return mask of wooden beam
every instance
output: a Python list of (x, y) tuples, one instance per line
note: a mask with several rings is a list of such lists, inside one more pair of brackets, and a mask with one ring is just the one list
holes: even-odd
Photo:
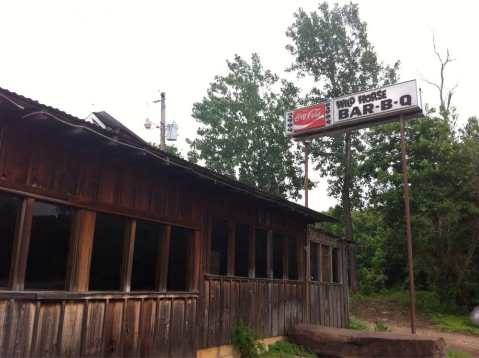
[(273, 265), (273, 234), (272, 230), (268, 230), (267, 233), (267, 278), (272, 279), (274, 278)]
[(166, 292), (167, 288), (168, 273), (169, 257), (170, 251), (171, 229), (171, 225), (166, 225), (164, 228), (164, 232), (160, 246), (160, 259), (159, 285), (159, 291)]
[(251, 225), (250, 227), (249, 248), (249, 266), (248, 277), (251, 278), (255, 278), (255, 262), (256, 264), (255, 257), (256, 259), (255, 248), (256, 244), (255, 243), (256, 235), (256, 231), (255, 226)]
[(235, 274), (235, 247), (236, 249), (235, 241), (236, 237), (235, 236), (236, 232), (235, 228), (235, 224), (232, 222), (228, 222), (228, 236), (227, 257), (227, 275), (230, 276), (234, 276)]
[(29, 246), (32, 220), (32, 210), (34, 199), (26, 198), (23, 201), (17, 217), (15, 233), (15, 237), (13, 245), (12, 256), (9, 279), (9, 287), (15, 291), (20, 291), (24, 289), (26, 268), (27, 264)]
[(83, 210), (78, 210), (75, 215), (71, 235), (68, 271), (67, 274), (67, 290), (77, 292), (88, 291), (89, 287), (90, 268), (96, 217), (96, 213), (91, 211)]
[[(289, 242), (290, 238), (287, 234), (282, 237), (282, 256), (283, 275), (283, 279), (289, 279), (289, 254), (290, 256), (289, 247)], [(294, 251), (292, 254), (295, 255)]]
[(124, 292), (130, 292), (131, 288), (131, 279), (133, 262), (134, 248), (135, 239), (136, 233), (136, 220), (128, 220), (125, 231), (124, 235), (122, 264), (120, 289)]

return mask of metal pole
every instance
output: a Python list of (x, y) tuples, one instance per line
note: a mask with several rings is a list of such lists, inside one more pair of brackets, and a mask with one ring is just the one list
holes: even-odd
[(160, 149), (162, 150), (166, 150), (165, 133), (165, 92), (161, 92), (160, 97), (161, 95), (161, 112), (160, 131), (160, 137), (161, 135), (160, 142)]
[(415, 287), (414, 282), (413, 259), (411, 224), (409, 192), (408, 175), (408, 165), (406, 155), (405, 129), (406, 121), (403, 115), (401, 115), (400, 122), (400, 132), (401, 154), (403, 181), (404, 208), (405, 212), (406, 237), (408, 260), (409, 285), (410, 297), (410, 316), (411, 330), (412, 334), (416, 334), (416, 323), (415, 300)]
[(308, 207), (308, 201), (309, 181), (308, 174), (309, 154), (309, 143), (306, 141), (304, 141), (304, 156), (305, 154), (304, 161), (304, 169), (305, 173), (304, 184), (305, 198), (304, 196), (305, 202), (305, 207)]

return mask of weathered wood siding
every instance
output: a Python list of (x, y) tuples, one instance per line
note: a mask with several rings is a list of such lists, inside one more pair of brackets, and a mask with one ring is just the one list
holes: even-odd
[(174, 297), (149, 295), (118, 298), (96, 298), (63, 300), (59, 299), (0, 299), (0, 357), (117, 357), (121, 356), (188, 357), (195, 357), (195, 341), (197, 334), (197, 298), (193, 296)]
[(205, 308), (198, 319), (202, 322), (201, 347), (210, 347), (230, 343), (231, 329), (236, 322), (241, 322), (256, 330), (261, 336), (266, 337), (285, 335), (294, 324), (305, 321), (305, 307), (304, 303), (305, 293), (305, 287), (304, 282), (261, 279), (234, 278), (214, 277), (210, 276), (205, 279), (204, 296)]

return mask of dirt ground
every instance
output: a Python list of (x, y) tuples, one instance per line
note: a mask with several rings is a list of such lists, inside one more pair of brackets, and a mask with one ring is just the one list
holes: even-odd
[[(379, 300), (369, 299), (370, 300), (359, 302), (355, 302), (351, 305), (352, 315), (373, 325), (376, 320), (381, 320), (390, 328), (392, 332), (406, 334), (410, 334), (409, 312), (406, 308), (396, 304)], [(417, 318), (417, 334), (432, 337), (443, 337), (449, 348), (468, 352), (479, 358), (479, 337), (471, 334), (466, 334), (445, 332), (435, 327), (428, 317), (422, 314), (418, 313)]]

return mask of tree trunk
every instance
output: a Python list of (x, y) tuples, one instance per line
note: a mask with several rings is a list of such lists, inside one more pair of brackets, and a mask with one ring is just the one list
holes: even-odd
[[(342, 198), (343, 216), (345, 231), (345, 238), (351, 242), (353, 241), (353, 235), (350, 192), (351, 186), (351, 131), (347, 130), (345, 135), (344, 158), (344, 178), (342, 190)], [(350, 268), (350, 287), (353, 291), (357, 291), (358, 287), (356, 269), (356, 263), (354, 250), (354, 246), (352, 244), (349, 258)]]

